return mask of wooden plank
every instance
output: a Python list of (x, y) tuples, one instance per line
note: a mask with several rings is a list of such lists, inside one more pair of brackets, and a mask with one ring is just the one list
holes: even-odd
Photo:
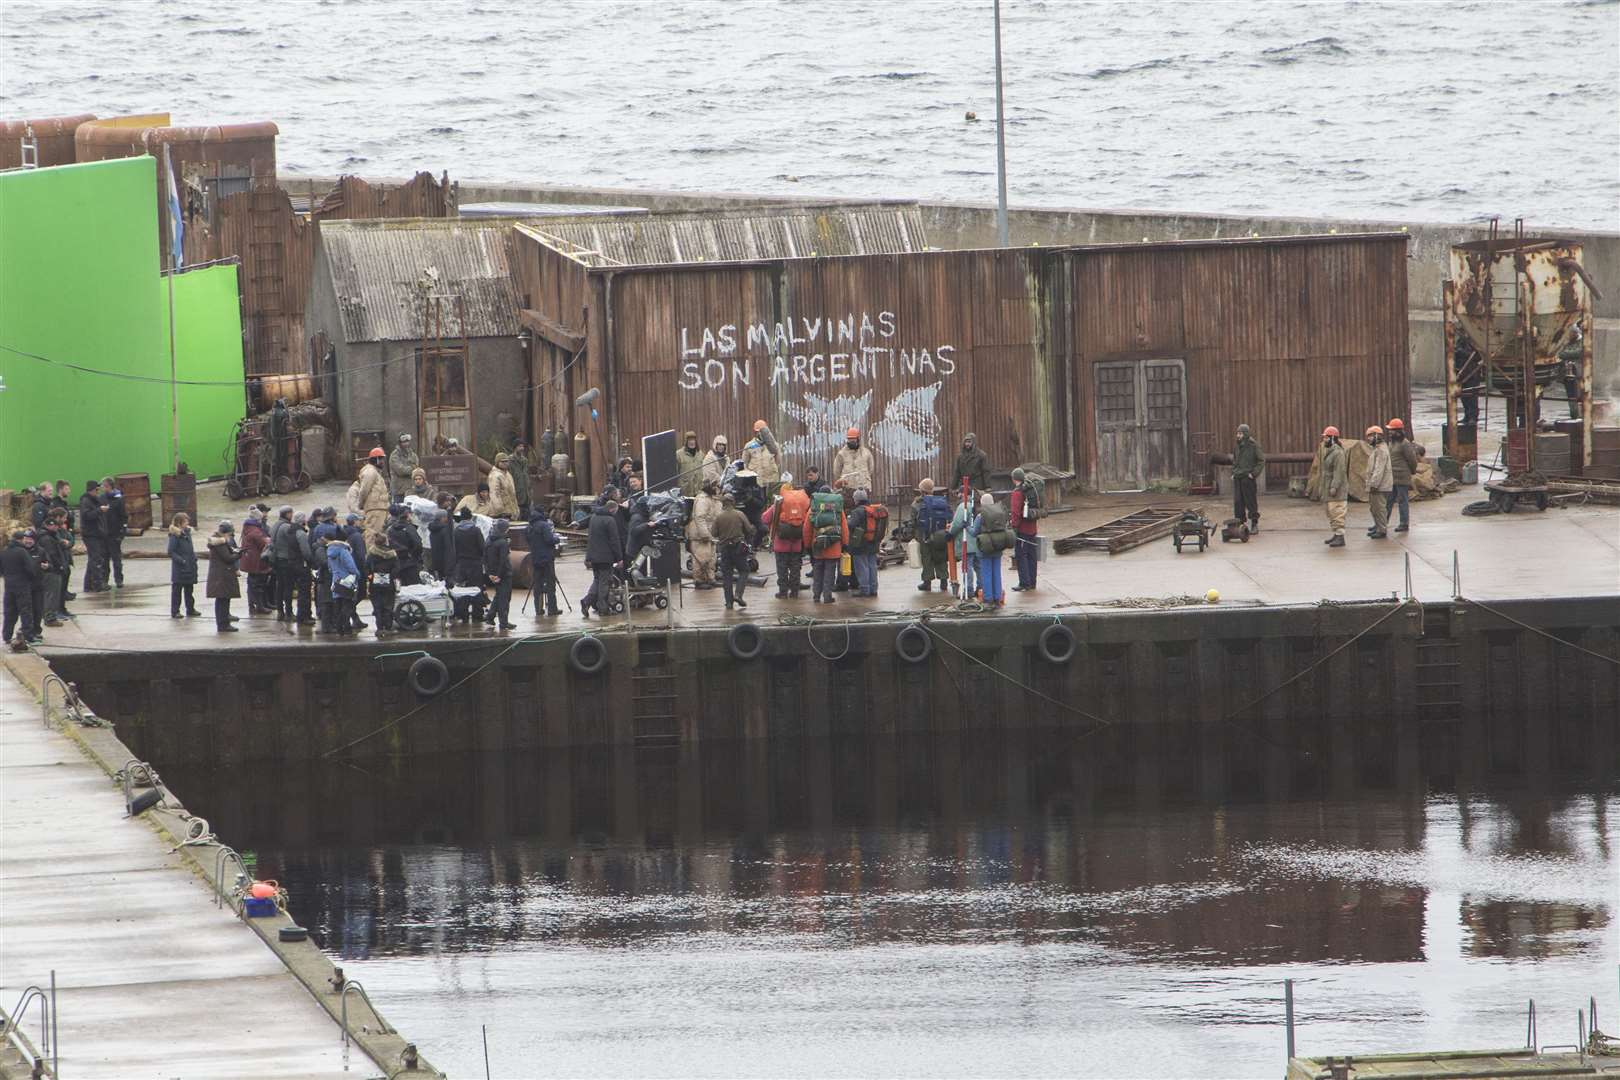
[(577, 352), (585, 343), (585, 334), (567, 329), (538, 311), (531, 309), (520, 309), (518, 316), (521, 323), (548, 341), (572, 352)]

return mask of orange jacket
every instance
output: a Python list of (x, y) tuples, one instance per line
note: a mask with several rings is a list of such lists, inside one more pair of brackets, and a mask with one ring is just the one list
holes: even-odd
[(813, 544), (815, 530), (810, 516), (807, 516), (803, 529), (804, 549), (810, 551), (814, 560), (840, 559), (849, 540), (849, 531), (847, 515), (840, 510), (840, 542), (831, 546), (820, 552), (815, 551)]

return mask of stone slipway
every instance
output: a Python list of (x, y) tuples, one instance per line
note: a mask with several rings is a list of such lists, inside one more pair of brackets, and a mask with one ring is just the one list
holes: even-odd
[[(324, 983), (334, 969), (315, 945), (267, 944), (286, 916), (245, 925), (228, 907), (217, 908), (209, 885), (215, 848), (203, 845), (172, 853), (180, 818), (155, 811), (136, 819), (125, 818), (121, 789), (109, 776), (130, 756), (110, 730), (42, 722), (37, 690), (49, 669), (36, 657), (7, 655), (0, 679), (0, 999), (10, 1011), (28, 984), (46, 986), (56, 972), (60, 1074), (74, 1078), (309, 1077), (438, 1076), (427, 1068), (401, 1073), (402, 1038), (362, 1033), (346, 1052), (336, 1020), (337, 1000)], [(379, 1019), (351, 993), (350, 1024), (378, 1031)], [(28, 1075), (13, 1053), (0, 1054), (0, 1077)], [(22, 1030), (39, 1046), (39, 1012), (31, 1007)]]

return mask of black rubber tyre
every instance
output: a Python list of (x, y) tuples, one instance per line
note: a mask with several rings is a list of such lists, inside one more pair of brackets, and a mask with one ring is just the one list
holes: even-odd
[(290, 493), (293, 489), (293, 478), (286, 476), (277, 476), (274, 481), (274, 489), (276, 493), (284, 495)]
[(233, 478), (226, 481), (224, 487), (224, 491), (227, 497), (233, 501), (241, 499), (245, 497), (245, 490), (242, 484), (239, 480)]
[(395, 611), (395, 624), (397, 628), (407, 631), (414, 631), (419, 630), (426, 626), (428, 619), (426, 607), (421, 601), (413, 599), (407, 599), (398, 604)]
[(736, 660), (747, 661), (755, 659), (761, 655), (765, 646), (765, 640), (761, 629), (757, 624), (745, 623), (731, 627), (728, 632), (726, 642), (728, 651)]
[(1077, 648), (1077, 643), (1074, 633), (1066, 625), (1055, 623), (1044, 627), (1038, 639), (1037, 648), (1042, 660), (1055, 665), (1067, 665), (1073, 658)]
[(294, 482), (297, 489), (302, 490), (308, 489), (311, 483), (311, 478), (309, 474), (301, 471), (296, 478)]
[(928, 632), (921, 624), (914, 622), (902, 627), (895, 640), (895, 650), (900, 659), (908, 663), (921, 663), (929, 657), (933, 649), (932, 639)]
[(667, 608), (669, 604), (668, 596), (664, 594), (660, 594), (655, 598), (654, 605), (657, 610), (663, 610)]
[(1178, 554), (1182, 552), (1182, 541), (1180, 537), (1173, 538), (1173, 542), (1175, 549)]
[(420, 697), (429, 698), (435, 697), (444, 692), (449, 686), (450, 676), (448, 668), (441, 660), (431, 656), (421, 656), (413, 662), (408, 673), (408, 682), (412, 690)]
[(602, 640), (592, 635), (583, 635), (574, 641), (570, 648), (568, 659), (569, 665), (581, 676), (594, 676), (604, 670), (609, 662), (608, 651)]

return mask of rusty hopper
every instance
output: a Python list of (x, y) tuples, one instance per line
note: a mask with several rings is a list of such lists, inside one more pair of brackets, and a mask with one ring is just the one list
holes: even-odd
[[(1601, 295), (1582, 265), (1582, 245), (1565, 239), (1526, 237), (1520, 221), (1511, 236), (1499, 234), (1497, 222), (1491, 223), (1488, 239), (1457, 244), (1450, 249), (1449, 278), (1444, 284), (1445, 347), (1448, 358), (1448, 453), (1457, 454), (1457, 405), (1467, 383), (1507, 399), (1508, 461), (1509, 469), (1533, 469), (1533, 437), (1542, 392), (1559, 378), (1562, 362), (1578, 351), (1581, 357), (1577, 391), (1584, 430), (1581, 450), (1583, 461), (1590, 458), (1592, 343), (1592, 299)], [(1474, 356), (1462, 361), (1458, 356), (1459, 340), (1471, 345)], [(1458, 371), (1458, 363), (1472, 371)]]

